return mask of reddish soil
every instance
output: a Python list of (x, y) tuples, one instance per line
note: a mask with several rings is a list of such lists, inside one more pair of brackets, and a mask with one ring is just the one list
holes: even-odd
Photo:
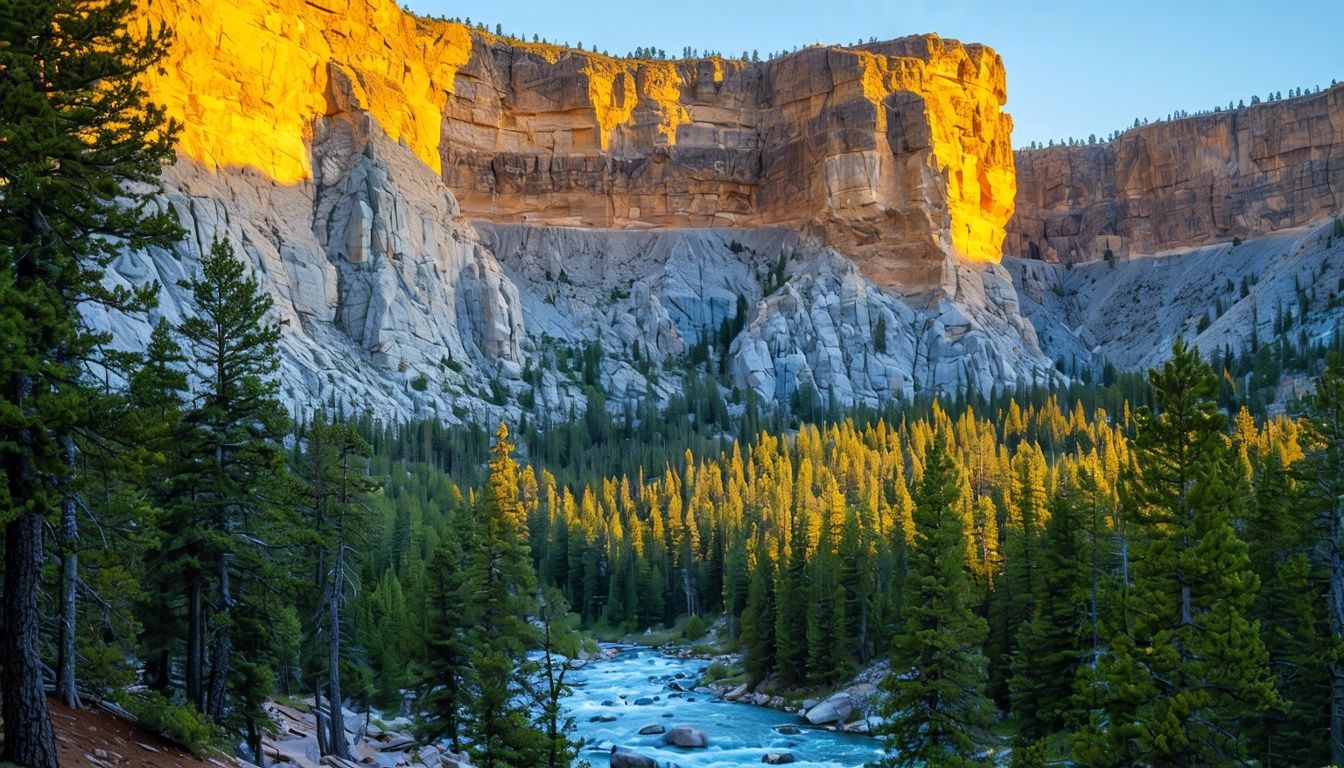
[(231, 768), (237, 764), (227, 758), (209, 760), (194, 756), (182, 747), (120, 716), (96, 707), (73, 711), (54, 699), (48, 699), (60, 764), (64, 768)]

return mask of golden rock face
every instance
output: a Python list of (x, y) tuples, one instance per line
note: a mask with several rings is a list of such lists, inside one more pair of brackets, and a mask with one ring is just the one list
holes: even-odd
[(456, 69), (470, 58), (472, 37), (463, 26), (442, 24), (426, 31), (393, 3), (376, 0), (156, 0), (143, 7), (142, 15), (148, 23), (166, 23), (177, 35), (166, 62), (147, 77), (151, 95), (184, 125), (179, 141), (181, 152), (213, 168), (250, 167), (281, 183), (290, 184), (312, 177), (310, 142), (314, 121), (328, 113), (329, 65), (347, 69), (358, 100), (392, 138), (405, 142), (421, 159), (437, 171), (440, 166), (438, 149), (445, 102), (452, 90)]
[(811, 48), (769, 62), (624, 60), (550, 46), (509, 41), (464, 26), (412, 17), (390, 0), (153, 0), (142, 15), (176, 30), (177, 42), (161, 70), (148, 76), (152, 96), (184, 124), (179, 150), (211, 169), (251, 168), (284, 185), (312, 179), (311, 141), (322, 120), (354, 104), (443, 177), (468, 217), (491, 221), (622, 228), (777, 225), (812, 231), (856, 258), (874, 280), (919, 291), (937, 283), (948, 255), (968, 261), (998, 261), (1016, 191), (1002, 62), (991, 49), (925, 35), (855, 48)]

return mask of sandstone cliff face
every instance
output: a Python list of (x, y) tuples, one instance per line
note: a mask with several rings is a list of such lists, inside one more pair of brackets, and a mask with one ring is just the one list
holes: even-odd
[(775, 225), (811, 231), (855, 258), (878, 284), (908, 293), (951, 292), (946, 260), (998, 261), (1015, 190), (1002, 61), (991, 49), (925, 36), (854, 48), (813, 48), (766, 63), (749, 64), (715, 58), (674, 62), (622, 60), (554, 47), (510, 42), (463, 26), (411, 17), (390, 0), (241, 0), (229, 3), (159, 0), (146, 13), (178, 30), (178, 42), (161, 71), (150, 76), (151, 93), (184, 123), (182, 153), (210, 169), (254, 168), (282, 185), (313, 179), (312, 145), (315, 122), (340, 110), (332, 89), (349, 91), (385, 132), (443, 177), (469, 218), (497, 222), (623, 228)]
[[(580, 348), (601, 347), (600, 385), (614, 408), (651, 395), (662, 401), (679, 391), (689, 352), (744, 307), (743, 329), (712, 364), (729, 386), (781, 401), (803, 388), (836, 405), (880, 402), (921, 392), (985, 391), (1057, 379), (997, 259), (1015, 191), (1002, 63), (990, 49), (924, 36), (853, 48), (813, 48), (767, 63), (629, 61), (506, 40), (457, 25), (412, 18), (389, 0), (157, 0), (146, 14), (175, 28), (177, 44), (161, 69), (149, 75), (150, 94), (183, 123), (178, 164), (166, 171), (164, 204), (174, 207), (191, 236), (173, 250), (126, 254), (114, 265), (109, 282), (163, 285), (160, 314), (174, 321), (192, 310), (177, 281), (194, 273), (212, 241), (226, 238), (268, 289), (286, 326), (282, 347), (283, 394), (295, 410), (321, 405), (390, 418), (548, 417), (585, 408), (585, 386), (563, 361)], [(111, 316), (88, 310), (125, 348), (142, 346), (155, 319)]]
[(1344, 87), (1343, 83), (1322, 93), (1132, 129), (1110, 144), (1018, 151), (1016, 162), (1018, 177), (1016, 209), (1004, 248), (1008, 255), (1072, 263), (1101, 258), (1108, 247), (1117, 257), (1153, 253), (1274, 233), (1338, 214), (1344, 209)]

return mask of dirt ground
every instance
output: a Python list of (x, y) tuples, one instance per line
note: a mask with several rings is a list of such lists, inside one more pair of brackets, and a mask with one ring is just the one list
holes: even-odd
[(180, 746), (121, 717), (96, 707), (75, 711), (66, 707), (57, 700), (48, 698), (60, 764), (64, 768), (233, 768), (237, 764), (225, 758), (207, 759), (196, 757)]

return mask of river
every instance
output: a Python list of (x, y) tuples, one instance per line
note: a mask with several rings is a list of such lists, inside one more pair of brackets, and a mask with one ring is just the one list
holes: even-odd
[[(792, 752), (799, 768), (849, 768), (866, 764), (880, 756), (879, 742), (873, 738), (806, 727), (797, 715), (746, 704), (725, 701), (710, 695), (677, 692), (667, 687), (672, 680), (691, 688), (709, 662), (674, 658), (648, 649), (622, 649), (612, 658), (598, 659), (566, 676), (575, 687), (565, 706), (575, 719), (578, 736), (586, 740), (581, 756), (596, 768), (606, 768), (613, 744), (657, 759), (659, 766), (674, 765), (684, 768), (723, 768), (761, 764), (763, 755), (769, 752)], [(682, 749), (663, 745), (661, 735), (639, 735), (640, 728), (652, 725), (673, 726), (686, 725), (701, 729), (708, 735), (709, 745), (707, 749)], [(798, 726), (799, 733), (779, 733), (779, 727)], [(616, 718), (605, 723), (598, 718)], [(650, 703), (636, 704), (642, 698)]]

